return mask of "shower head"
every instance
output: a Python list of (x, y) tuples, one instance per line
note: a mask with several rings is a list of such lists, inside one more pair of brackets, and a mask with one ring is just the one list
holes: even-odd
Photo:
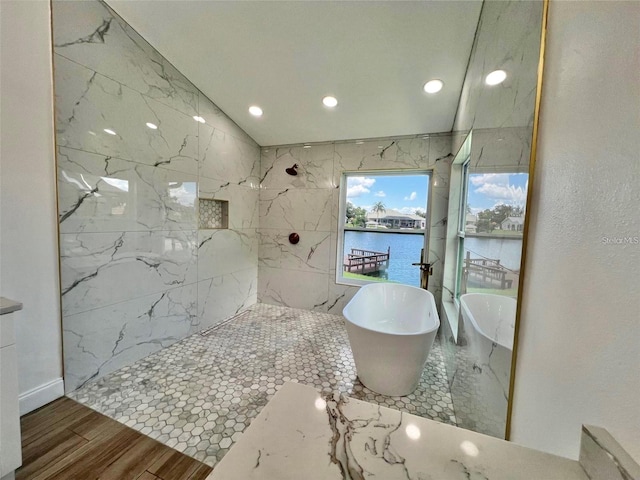
[(285, 169), (286, 173), (293, 176), (297, 176), (298, 173), (297, 172), (298, 165), (296, 164), (292, 165), (294, 166)]

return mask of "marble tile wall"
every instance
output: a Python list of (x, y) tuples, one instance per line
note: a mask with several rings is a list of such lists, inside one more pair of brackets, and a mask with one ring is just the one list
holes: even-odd
[[(53, 15), (57, 153), (65, 376), (66, 389), (71, 392), (90, 379), (100, 377), (171, 344), (196, 331), (207, 328), (257, 301), (259, 146), (103, 2), (93, 1), (53, 1)], [(229, 201), (229, 229), (198, 229), (198, 197)], [(203, 117), (204, 123), (196, 121), (193, 116)]]
[[(537, 84), (537, 73), (539, 58), (543, 2), (526, 0), (522, 1), (490, 1), (484, 2), (452, 131), (454, 154), (462, 144), (467, 133), (473, 129), (472, 159), (471, 168), (476, 171), (494, 171), (501, 168), (524, 172), (528, 171)], [(507, 72), (507, 79), (499, 85), (489, 86), (485, 84), (485, 76), (498, 68)]]
[[(425, 169), (433, 171), (431, 193), (430, 259), (434, 272), (429, 285), (439, 304), (441, 295), (450, 167), (452, 156), (450, 134), (422, 136), (396, 138), (370, 139), (358, 144), (354, 142), (340, 142), (321, 144), (311, 144), (309, 149), (302, 146), (275, 146), (262, 148), (261, 157), (258, 297), (260, 302), (338, 314), (359, 288), (335, 283), (336, 255), (338, 234), (339, 186), (342, 173), (346, 171), (397, 170)], [(294, 246), (288, 242), (288, 235), (293, 232), (300, 234), (300, 242)], [(297, 176), (287, 175), (284, 170), (294, 164), (299, 166)]]
[[(488, 1), (484, 2), (452, 131), (452, 147), (455, 154), (462, 145), (468, 133), (472, 131), (470, 146), (470, 171), (491, 173), (503, 171), (514, 172), (528, 172), (532, 138), (540, 44), (543, 2), (527, 1)], [(457, 309), (452, 305), (455, 277), (455, 263), (457, 244), (453, 227), (449, 232), (446, 253), (443, 302), (450, 302), (448, 306), (443, 304), (444, 320), (441, 333), (444, 356), (455, 409), (460, 415), (462, 425), (484, 433), (501, 437), (502, 424), (498, 414), (481, 401), (480, 395), (468, 395), (473, 389), (474, 364), (467, 359), (464, 335), (459, 335), (458, 328), (459, 322)], [(449, 211), (450, 224), (457, 220), (457, 212), (452, 199), (459, 199), (458, 169), (454, 166), (451, 173), (452, 180), (449, 196), (452, 200), (452, 207)], [(483, 82), (487, 74), (498, 69), (506, 70), (507, 78), (501, 85), (489, 86)], [(504, 420), (507, 413), (504, 407)]]
[(590, 480), (615, 480), (640, 479), (640, 466), (606, 429), (590, 425), (582, 425), (579, 459), (580, 464)]
[[(476, 129), (486, 129), (531, 126), (533, 122), (533, 108), (536, 92), (543, 3), (535, 0), (523, 1), (490, 1), (484, 2), (453, 128), (454, 132)], [(499, 68), (507, 73), (507, 79), (497, 86), (488, 86), (483, 82), (487, 74)]]

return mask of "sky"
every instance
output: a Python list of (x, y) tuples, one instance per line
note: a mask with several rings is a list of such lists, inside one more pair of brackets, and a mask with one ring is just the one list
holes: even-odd
[(528, 182), (528, 174), (490, 173), (492, 174), (470, 174), (469, 179), (467, 204), (473, 214), (486, 209), (490, 209), (499, 204), (504, 204), (525, 207)]
[(382, 202), (386, 209), (392, 209), (411, 214), (418, 210), (426, 211), (427, 203), (429, 177), (425, 175), (368, 175), (364, 176), (347, 176), (347, 200), (356, 206), (364, 208), (369, 212), (375, 203)]
[[(417, 210), (426, 211), (428, 192), (428, 175), (367, 175), (365, 176), (347, 176), (347, 200), (353, 204), (369, 211), (375, 203), (381, 201), (387, 209), (397, 210), (404, 213), (413, 213)], [(488, 174), (469, 174), (468, 204), (473, 213), (492, 208), (497, 205), (504, 204), (519, 206), (525, 206), (528, 181), (528, 174), (492, 173)]]

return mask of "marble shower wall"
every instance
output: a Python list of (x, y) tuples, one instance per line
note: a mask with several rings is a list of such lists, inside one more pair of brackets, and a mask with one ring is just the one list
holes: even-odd
[[(470, 170), (476, 173), (491, 173), (503, 171), (527, 173), (529, 169), (540, 44), (543, 1), (503, 1), (491, 0), (484, 2), (452, 131), (452, 149), (455, 155), (463, 144), (469, 132), (473, 131), (470, 153)], [(443, 287), (444, 291), (443, 300), (452, 303), (454, 294), (456, 251), (455, 229), (451, 228), (447, 237), (446, 254), (447, 267), (444, 273)], [(487, 86), (484, 81), (487, 74), (500, 68), (507, 72), (507, 78), (501, 85)], [(451, 186), (449, 197), (459, 199), (460, 189), (456, 181)], [(453, 332), (457, 335), (457, 319), (450, 319)], [(452, 218), (451, 226), (457, 224), (457, 218)]]
[[(472, 168), (489, 171), (501, 167), (520, 167), (521, 172), (528, 170), (537, 83), (537, 72), (539, 57), (543, 2), (535, 0), (509, 1), (492, 0), (484, 2), (476, 33), (452, 131), (454, 153), (458, 151), (469, 131), (474, 130), (474, 140), (472, 156)], [(498, 69), (507, 71), (507, 79), (497, 86), (487, 86), (484, 81), (487, 74)]]
[[(461, 147), (469, 131), (473, 131), (470, 148), (470, 170), (477, 173), (514, 172), (528, 173), (532, 139), (543, 8), (543, 1), (500, 1), (492, 0), (484, 2), (452, 132), (452, 147), (455, 153)], [(499, 437), (505, 423), (495, 421), (498, 416), (479, 400), (479, 395), (469, 395), (471, 386), (481, 381), (481, 373), (465, 353), (469, 339), (458, 331), (459, 322), (457, 309), (453, 305), (453, 287), (455, 280), (455, 263), (457, 243), (453, 229), (447, 239), (446, 252), (446, 267), (444, 275), (442, 345), (448, 377), (459, 426)], [(498, 86), (488, 86), (483, 82), (487, 74), (498, 69), (507, 71), (507, 79)], [(453, 181), (449, 195), (452, 201), (459, 198), (461, 188)], [(459, 177), (459, 167), (455, 164), (450, 176)], [(507, 393), (496, 392), (504, 397), (508, 403)], [(458, 220), (450, 215), (450, 223)], [(504, 408), (504, 421), (507, 413)], [(451, 305), (447, 309), (445, 302)]]
[[(359, 287), (335, 284), (339, 205), (339, 186), (342, 173), (346, 171), (400, 170), (422, 169), (433, 171), (431, 190), (430, 260), (433, 264), (434, 275), (429, 279), (429, 289), (435, 294), (438, 306), (442, 289), (442, 281), (450, 166), (452, 159), (450, 134), (441, 134), (426, 138), (422, 136), (365, 140), (362, 144), (347, 142), (311, 144), (309, 149), (302, 146), (275, 146), (263, 148), (261, 156), (258, 299), (265, 303), (339, 314)], [(288, 242), (288, 235), (296, 231), (300, 236), (300, 242), (294, 246)], [(299, 166), (297, 176), (288, 176), (284, 170), (294, 164)]]
[[(492, 0), (484, 2), (452, 131), (468, 131), (472, 129), (485, 129), (532, 126), (534, 114), (533, 106), (535, 101), (541, 30), (543, 2), (535, 0), (511, 1)], [(506, 70), (507, 74), (506, 80), (498, 86), (488, 86), (483, 82), (487, 74), (498, 69)]]
[[(257, 301), (259, 146), (102, 1), (53, 1), (53, 16), (59, 208), (65, 376), (66, 391), (71, 391), (92, 379), (131, 363), (200, 330), (209, 327)], [(198, 230), (197, 197), (229, 200), (229, 230)], [(203, 117), (206, 123), (195, 121), (194, 116)], [(148, 128), (147, 121), (158, 128)]]

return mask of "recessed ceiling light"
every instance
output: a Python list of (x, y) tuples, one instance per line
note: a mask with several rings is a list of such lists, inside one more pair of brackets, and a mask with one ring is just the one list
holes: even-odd
[(332, 96), (325, 96), (322, 100), (323, 104), (327, 107), (332, 108), (336, 106), (337, 106), (338, 102), (336, 98)]
[(312, 147), (310, 146), (312, 145), (303, 145), (303, 148), (307, 149)]
[(254, 105), (249, 107), (249, 113), (254, 116), (259, 117), (263, 115), (263, 110), (259, 107)]
[(505, 71), (503, 70), (497, 70), (490, 73), (486, 76), (485, 81), (487, 85), (497, 85), (501, 83), (506, 79), (507, 75)]
[(103, 131), (108, 134), (113, 135), (117, 135), (116, 132), (110, 129), (104, 129)]
[(146, 126), (149, 128), (154, 130), (158, 128), (157, 125), (156, 125), (152, 123), (148, 122), (147, 121)]
[(431, 94), (439, 92), (443, 87), (444, 85), (443, 81), (442, 81), (438, 79), (428, 81), (423, 88), (426, 93), (430, 93)]
[(200, 123), (205, 123), (205, 119), (203, 117), (199, 116), (193, 116), (193, 119)]

